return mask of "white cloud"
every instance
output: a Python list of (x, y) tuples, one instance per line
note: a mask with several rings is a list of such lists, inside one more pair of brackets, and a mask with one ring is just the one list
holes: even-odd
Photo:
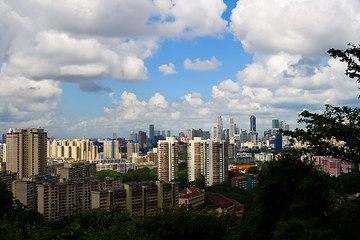
[(236, 8), (232, 10), (231, 21), (230, 27), (234, 35), (242, 44), (245, 49), (250, 52), (265, 53), (278, 53), (282, 51), (292, 54), (314, 55), (315, 54), (325, 55), (328, 48), (345, 48), (347, 43), (357, 43), (360, 36), (360, 19), (359, 15), (360, 7), (360, 2), (356, 0), (342, 1), (336, 1), (320, 0), (316, 1), (308, 0), (271, 0), (267, 1), (257, 0), (243, 0), (237, 2)]
[(198, 58), (193, 61), (187, 58), (186, 59), (184, 62), (184, 68), (187, 70), (192, 70), (205, 71), (214, 70), (221, 66), (221, 62), (218, 60), (213, 56), (210, 60), (206, 59), (204, 60), (200, 60), (200, 58)]
[(158, 69), (161, 72), (165, 75), (177, 74), (178, 73), (175, 69), (175, 65), (174, 64), (170, 62), (168, 65), (164, 64), (159, 66)]

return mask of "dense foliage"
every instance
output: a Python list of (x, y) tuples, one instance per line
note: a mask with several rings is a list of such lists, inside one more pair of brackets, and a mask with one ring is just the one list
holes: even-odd
[(341, 107), (334, 107), (326, 104), (326, 109), (324, 113), (311, 113), (306, 110), (301, 113), (298, 122), (305, 123), (305, 129), (296, 129), (293, 131), (285, 131), (285, 134), (292, 137), (292, 143), (300, 142), (305, 144), (303, 150), (309, 153), (325, 156), (331, 156), (342, 159), (342, 160), (353, 163), (360, 163), (360, 108), (353, 108), (345, 106)]
[(107, 170), (97, 171), (96, 175), (101, 178), (108, 177), (120, 177), (124, 183), (128, 182), (149, 181), (153, 181), (158, 180), (157, 173), (157, 168), (150, 169), (146, 167), (131, 171), (130, 171), (126, 173), (119, 173), (115, 171), (111, 170)]

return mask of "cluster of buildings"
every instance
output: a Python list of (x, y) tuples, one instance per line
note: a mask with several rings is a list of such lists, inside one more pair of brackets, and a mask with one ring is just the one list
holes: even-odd
[[(157, 207), (173, 207), (178, 205), (178, 187), (176, 182), (160, 181), (123, 184), (121, 179), (112, 177), (100, 178), (96, 176), (96, 171), (109, 165), (115, 170), (116, 164), (126, 164), (121, 158), (115, 161), (111, 158), (84, 161), (84, 159), (92, 157), (95, 147), (89, 140), (72, 140), (54, 141), (49, 146), (46, 132), (42, 129), (11, 129), (6, 135), (7, 140), (4, 157), (6, 164), (6, 171), (2, 171), (0, 175), (0, 181), (5, 182), (16, 198), (30, 209), (37, 210), (49, 220), (57, 220), (76, 213), (93, 208), (108, 208), (114, 205), (126, 210), (133, 215), (145, 215), (153, 212)], [(67, 154), (67, 158), (73, 161), (67, 161), (64, 157), (61, 161), (54, 159), (48, 163), (47, 158), (48, 150), (54, 154)], [(126, 171), (126, 168), (119, 171)]]

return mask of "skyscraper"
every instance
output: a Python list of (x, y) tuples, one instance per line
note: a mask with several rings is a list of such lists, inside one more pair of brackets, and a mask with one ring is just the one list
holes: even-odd
[(235, 128), (234, 117), (230, 117), (230, 139), (233, 139), (235, 134)]
[(166, 140), (162, 140), (158, 141), (158, 179), (164, 181), (170, 181), (176, 178), (178, 178), (178, 141), (173, 137), (167, 137)]
[(140, 148), (144, 148), (146, 144), (147, 138), (146, 132), (142, 131), (139, 131), (138, 134), (138, 140), (139, 146)]
[(219, 140), (223, 139), (223, 128), (222, 117), (220, 116), (218, 116), (217, 123), (217, 133), (216, 138), (220, 139)]
[(273, 119), (272, 122), (272, 128), (274, 129), (278, 129), (279, 127), (279, 120), (277, 119)]
[(149, 126), (149, 143), (152, 145), (154, 145), (154, 135), (155, 129), (154, 131), (154, 126), (155, 125), (151, 124)]
[(256, 132), (256, 118), (253, 114), (250, 118), (250, 132)]
[(139, 151), (139, 143), (135, 142), (131, 143), (127, 143), (127, 159), (128, 159), (132, 160), (130, 161), (133, 162), (132, 158), (134, 153), (137, 153), (138, 155)]
[(7, 164), (6, 169), (17, 173), (18, 178), (20, 179), (40, 174), (45, 174), (45, 170), (47, 154), (47, 133), (42, 129), (37, 129), (10, 129), (7, 135), (6, 156), (6, 160)]

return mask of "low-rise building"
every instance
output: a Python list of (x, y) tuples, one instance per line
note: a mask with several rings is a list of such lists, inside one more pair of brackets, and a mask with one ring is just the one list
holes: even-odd
[(236, 187), (248, 190), (251, 190), (257, 182), (257, 174), (244, 174), (244, 175), (232, 178), (232, 187)]
[(179, 204), (182, 205), (186, 205), (194, 207), (197, 206), (201, 205), (205, 203), (205, 193), (201, 189), (194, 187), (190, 187), (188, 188), (183, 190), (179, 192)]

